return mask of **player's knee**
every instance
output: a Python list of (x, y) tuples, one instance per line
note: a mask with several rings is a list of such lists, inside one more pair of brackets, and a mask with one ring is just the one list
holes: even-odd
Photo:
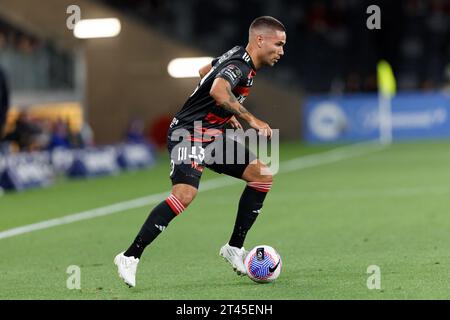
[(196, 195), (195, 193), (188, 193), (190, 194), (185, 194), (179, 195), (179, 198), (182, 203), (185, 206), (183, 207), (188, 207), (190, 204), (194, 199)]
[(273, 181), (273, 175), (269, 168), (265, 165), (261, 165), (258, 171), (254, 176), (252, 180), (254, 180), (251, 182), (257, 182), (272, 183)]
[(272, 183), (273, 179), (273, 175), (270, 169), (263, 163), (258, 160), (257, 161), (257, 162), (248, 166), (244, 172), (242, 179), (246, 180), (248, 182), (257, 182)]
[(273, 180), (273, 176), (272, 174), (266, 166), (267, 170), (259, 170), (259, 172), (252, 175), (250, 179), (249, 179), (247, 183), (248, 187), (249, 187), (261, 192), (265, 192), (265, 193), (269, 192), (272, 186)]
[(189, 205), (194, 199), (197, 193), (197, 191), (195, 188), (191, 187), (192, 188), (173, 188), (172, 193), (183, 205), (186, 209)]
[(259, 177), (259, 181), (269, 183), (273, 183), (273, 175), (271, 173), (267, 172), (268, 173), (262, 173)]

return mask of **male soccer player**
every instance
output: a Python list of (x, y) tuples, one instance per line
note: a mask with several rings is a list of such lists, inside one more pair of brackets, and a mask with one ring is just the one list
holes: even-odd
[[(116, 256), (113, 262), (117, 265), (119, 275), (129, 287), (134, 287), (137, 265), (145, 248), (166, 228), (171, 220), (184, 211), (193, 200), (196, 195), (202, 173), (204, 167), (244, 180), (247, 184), (240, 199), (235, 225), (229, 242), (221, 248), (219, 254), (229, 262), (238, 275), (246, 275), (246, 270), (243, 261), (246, 254), (243, 244), (247, 233), (255, 221), (263, 205), (266, 195), (272, 184), (272, 176), (266, 166), (243, 145), (233, 141), (234, 158), (232, 163), (218, 161), (213, 164), (204, 158), (206, 148), (223, 138), (223, 142), (228, 138), (223, 137), (224, 126), (228, 123), (234, 128), (242, 128), (237, 118), (244, 120), (261, 135), (271, 138), (272, 130), (267, 123), (256, 118), (241, 104), (249, 93), (256, 71), (263, 66), (274, 66), (284, 53), (283, 48), (286, 42), (286, 30), (281, 22), (271, 16), (262, 16), (253, 21), (249, 29), (249, 41), (247, 47), (236, 46), (199, 70), (201, 81), (179, 112), (175, 116), (168, 131), (168, 149), (171, 156), (171, 168), (172, 192), (168, 198), (153, 209), (130, 247)], [(174, 134), (181, 131), (186, 133), (184, 138), (193, 145), (187, 147), (175, 141)], [(245, 154), (245, 161), (237, 163), (236, 159), (239, 154)], [(201, 120), (201, 127), (195, 126)], [(228, 143), (223, 143), (224, 148)], [(227, 153), (226, 149), (221, 151)]]

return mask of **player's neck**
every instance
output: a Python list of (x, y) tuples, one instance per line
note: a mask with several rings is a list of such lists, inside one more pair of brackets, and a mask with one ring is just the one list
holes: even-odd
[(258, 70), (262, 65), (258, 58), (256, 54), (256, 51), (250, 43), (248, 44), (247, 44), (246, 48), (245, 48), (248, 53), (250, 56), (254, 65), (256, 70)]

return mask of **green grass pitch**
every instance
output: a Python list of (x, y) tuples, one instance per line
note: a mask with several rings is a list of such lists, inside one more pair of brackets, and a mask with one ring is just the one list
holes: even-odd
[[(234, 222), (237, 204), (245, 183), (236, 184), (199, 193), (189, 208), (173, 221), (167, 229), (145, 252), (138, 269), (136, 288), (129, 289), (118, 277), (112, 261), (114, 256), (129, 245), (152, 207), (135, 209), (24, 234), (0, 240), (0, 299), (449, 299), (450, 253), (450, 217), (449, 213), (450, 185), (450, 141), (399, 143), (376, 152), (277, 175), (262, 212), (247, 238), (246, 249), (262, 243), (276, 247), (283, 259), (283, 268), (280, 278), (274, 283), (261, 285), (235, 275), (218, 254), (219, 249), (229, 238)], [(67, 181), (62, 179), (49, 188), (0, 196), (0, 231), (170, 190), (168, 158), (163, 155), (158, 165), (150, 169), (90, 180)], [(332, 147), (309, 147), (294, 143), (282, 144), (281, 153), (282, 161), (310, 154), (324, 152)], [(66, 286), (69, 265), (78, 265), (81, 271), (81, 290), (69, 290)], [(372, 265), (379, 266), (381, 273), (381, 289), (368, 290), (367, 285), (367, 268)], [(205, 171), (203, 181), (216, 178), (217, 174)]]

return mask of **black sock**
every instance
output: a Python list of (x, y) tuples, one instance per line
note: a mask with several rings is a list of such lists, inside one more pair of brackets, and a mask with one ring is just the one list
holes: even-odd
[(173, 199), (171, 195), (168, 199), (162, 202), (152, 210), (135, 239), (124, 255), (128, 257), (133, 256), (140, 259), (141, 256), (145, 248), (166, 228), (171, 220), (184, 210), (184, 207), (178, 206), (182, 203), (177, 203), (177, 207), (173, 207), (173, 203), (178, 200)]
[(264, 184), (264, 186), (256, 189), (250, 182), (245, 189), (240, 199), (236, 220), (233, 232), (228, 245), (240, 248), (243, 247), (244, 242), (248, 231), (252, 226), (256, 219), (262, 207), (267, 193), (270, 188), (271, 183)]

